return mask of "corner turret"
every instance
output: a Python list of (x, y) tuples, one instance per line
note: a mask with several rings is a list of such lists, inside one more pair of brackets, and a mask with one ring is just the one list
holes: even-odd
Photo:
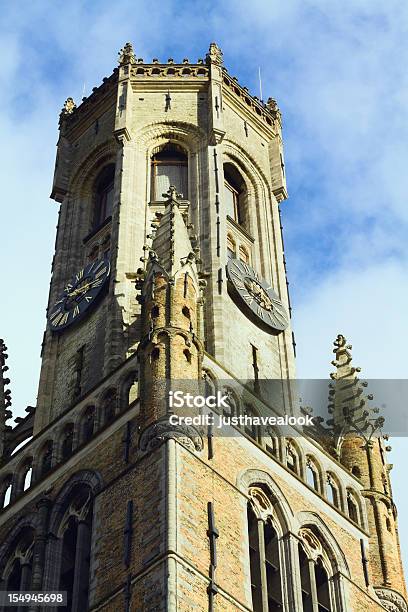
[(331, 384), (329, 409), (333, 415), (332, 424), (335, 436), (335, 447), (339, 460), (349, 471), (363, 483), (362, 494), (366, 500), (367, 513), (370, 536), (369, 547), (369, 580), (380, 600), (387, 609), (399, 611), (407, 610), (406, 599), (406, 588), (404, 580), (399, 541), (397, 519), (397, 511), (392, 496), (389, 474), (391, 467), (387, 462), (385, 441), (389, 437), (381, 433), (385, 418), (378, 416), (379, 410), (370, 406), (373, 396), (364, 392), (368, 382), (358, 380), (358, 373), (362, 370), (352, 365), (352, 346), (348, 344), (344, 336), (338, 335), (334, 343), (335, 358), (332, 362), (336, 369), (330, 376), (334, 382)]
[(171, 411), (168, 404), (168, 388), (170, 381), (181, 380), (199, 381), (200, 377), (203, 351), (201, 326), (202, 286), (197, 267), (198, 261), (198, 250), (195, 245), (195, 238), (192, 234), (193, 228), (187, 221), (187, 210), (182, 211), (175, 187), (171, 186), (166, 195), (167, 199), (163, 213), (157, 213), (157, 222), (153, 224), (152, 247), (145, 247), (146, 256), (146, 269), (144, 273), (138, 273), (145, 278), (139, 284), (141, 291), (139, 300), (142, 304), (142, 338), (139, 349), (141, 368), (140, 391), (142, 428), (148, 427), (166, 418)]

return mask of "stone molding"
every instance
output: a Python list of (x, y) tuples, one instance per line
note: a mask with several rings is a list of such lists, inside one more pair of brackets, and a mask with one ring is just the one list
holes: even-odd
[(199, 432), (195, 427), (191, 426), (171, 425), (166, 417), (166, 419), (154, 423), (146, 428), (142, 433), (139, 439), (139, 448), (142, 453), (147, 453), (159, 447), (166, 441), (170, 439), (174, 439), (193, 452), (198, 452), (202, 451), (204, 446), (202, 438)]
[(374, 587), (375, 592), (381, 603), (384, 608), (390, 612), (407, 612), (408, 608), (407, 604), (404, 598), (397, 592), (391, 589), (380, 587), (382, 588), (378, 588)]

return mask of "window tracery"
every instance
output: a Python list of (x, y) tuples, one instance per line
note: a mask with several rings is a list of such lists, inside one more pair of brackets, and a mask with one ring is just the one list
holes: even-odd
[(280, 552), (279, 547), (279, 537), (275, 525), (276, 518), (274, 514), (273, 505), (269, 497), (261, 487), (250, 487), (249, 492), (250, 501), (247, 506), (247, 516), (252, 600), (253, 612), (276, 612), (282, 609), (283, 601)]

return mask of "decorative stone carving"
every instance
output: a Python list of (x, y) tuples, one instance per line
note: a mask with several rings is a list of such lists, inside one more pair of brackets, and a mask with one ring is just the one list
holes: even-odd
[(85, 500), (78, 503), (78, 500), (76, 500), (70, 504), (69, 509), (65, 516), (64, 520), (62, 521), (60, 529), (61, 533), (65, 531), (68, 526), (70, 517), (74, 517), (80, 522), (85, 520), (89, 512), (91, 504), (91, 494), (89, 493)]
[(219, 66), (223, 66), (223, 55), (222, 51), (215, 42), (214, 42), (210, 44), (209, 51), (206, 55), (206, 58), (207, 64), (213, 63)]
[(312, 559), (316, 560), (318, 556), (322, 554), (322, 547), (320, 542), (316, 536), (315, 536), (311, 530), (305, 528), (301, 528), (299, 532), (299, 536), (305, 545), (309, 554)]
[(72, 97), (68, 97), (64, 104), (62, 109), (61, 112), (61, 117), (65, 117), (73, 114), (73, 113), (77, 107)]
[(408, 608), (407, 604), (404, 598), (397, 592), (393, 590), (385, 588), (375, 588), (375, 592), (384, 608), (390, 612), (407, 612)]
[(129, 42), (127, 42), (118, 54), (119, 58), (119, 66), (123, 66), (127, 64), (135, 64), (136, 62), (136, 58), (134, 53), (132, 44)]
[(257, 515), (263, 520), (265, 520), (269, 517), (274, 516), (274, 511), (273, 504), (271, 500), (261, 488), (257, 487), (250, 487), (249, 491), (248, 493)]
[(190, 450), (199, 452), (203, 450), (203, 441), (201, 435), (195, 427), (191, 426), (172, 425), (166, 420), (155, 423), (147, 428), (142, 434), (139, 440), (139, 448), (144, 453), (156, 449), (168, 439), (174, 439)]
[(273, 116), (276, 121), (281, 122), (281, 112), (275, 99), (269, 97), (267, 101), (266, 106)]

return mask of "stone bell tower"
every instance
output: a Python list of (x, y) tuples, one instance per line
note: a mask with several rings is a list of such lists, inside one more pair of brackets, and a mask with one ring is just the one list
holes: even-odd
[[(387, 539), (365, 500), (381, 501), (362, 465), (358, 475), (344, 454), (296, 427), (265, 426), (261, 418), (295, 413), (296, 401), (289, 381), (295, 377), (294, 345), (279, 206), (287, 198), (282, 142), (282, 120), (275, 100), (260, 101), (227, 72), (220, 48), (213, 42), (204, 59), (145, 63), (128, 42), (119, 53), (119, 67), (77, 105), (68, 97), (60, 116), (58, 146), (51, 196), (60, 206), (37, 402), (13, 429), (10, 425), (9, 379), (0, 380), (0, 578), (2, 591), (58, 591), (66, 594), (66, 611), (168, 611), (345, 612), (363, 610), (407, 612), (405, 585), (394, 564), (380, 564), (384, 548), (399, 544), (395, 525)], [(168, 391), (172, 381), (199, 382), (210, 395), (219, 392), (228, 401), (211, 416), (223, 414), (228, 423), (222, 431), (194, 424), (173, 423)], [(278, 380), (279, 404), (265, 392), (264, 380)], [(4, 345), (0, 346), (2, 372), (6, 371)], [(50, 610), (36, 602), (31, 610)]]

